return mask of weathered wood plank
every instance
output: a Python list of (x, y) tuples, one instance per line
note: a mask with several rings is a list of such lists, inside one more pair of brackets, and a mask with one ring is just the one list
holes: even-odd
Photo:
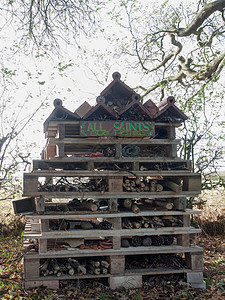
[(140, 246), (142, 247), (136, 247), (122, 248), (119, 250), (112, 249), (104, 250), (104, 252), (101, 250), (83, 249), (85, 250), (79, 249), (73, 250), (67, 250), (55, 251), (51, 250), (46, 253), (38, 253), (40, 254), (32, 253), (27, 253), (26, 256), (28, 257), (37, 258), (41, 258), (43, 257), (48, 258), (75, 257), (91, 257), (96, 256), (96, 257), (104, 255), (111, 255), (109, 256), (120, 255), (152, 254), (183, 253), (199, 253), (199, 251), (203, 251), (204, 250), (200, 247), (196, 246), (187, 247), (183, 247), (178, 245), (174, 245), (170, 246), (159, 246), (161, 247), (154, 246), (146, 247)]
[(109, 230), (85, 230), (63, 231), (55, 231), (43, 232), (40, 234), (25, 231), (24, 238), (50, 239), (59, 238), (89, 238), (103, 236), (101, 237), (114, 236), (129, 236), (136, 235), (140, 236), (145, 235), (164, 235), (169, 234), (167, 235), (176, 234), (189, 234), (200, 233), (202, 230), (188, 227), (163, 227), (161, 228), (147, 228), (135, 229), (129, 230), (131, 229)]
[[(119, 177), (124, 176), (129, 176), (132, 174), (128, 171), (114, 170), (100, 170), (102, 171), (94, 170), (48, 170), (44, 171), (39, 170), (32, 173), (25, 173), (26, 179), (42, 177), (60, 177), (64, 176), (73, 177), (82, 177), (80, 176), (87, 177), (100, 176), (102, 177), (115, 176)], [(170, 178), (173, 177), (179, 177), (179, 178), (183, 177), (188, 178), (188, 180), (196, 183), (197, 182), (199, 178), (198, 174), (192, 173), (188, 171), (180, 170), (178, 170), (171, 172), (171, 170), (165, 171), (166, 170), (161, 171), (153, 170), (148, 170), (146, 171), (135, 171), (135, 175), (140, 177), (145, 176), (162, 176)], [(197, 184), (192, 186), (192, 189), (189, 189), (189, 186), (185, 185), (184, 186), (184, 190), (191, 191), (195, 189), (193, 189), (195, 186), (197, 191), (199, 187)]]
[(113, 197), (114, 198), (148, 198), (148, 197), (157, 199), (162, 198), (177, 198), (192, 197), (199, 195), (199, 191), (184, 191), (181, 193), (177, 193), (170, 191), (169, 191), (155, 192), (157, 193), (151, 192), (132, 193), (126, 192), (116, 193), (116, 190), (113, 194), (113, 192), (104, 192), (106, 193), (102, 194), (99, 192), (86, 192), (82, 193), (74, 192), (50, 192), (28, 191), (24, 191), (23, 197), (24, 196), (45, 196), (45, 198), (78, 198), (82, 196), (84, 198), (89, 198), (108, 199)]
[(108, 191), (111, 192), (122, 192), (123, 188), (122, 185), (123, 181), (123, 177), (119, 176), (121, 177), (113, 177), (109, 176), (108, 179)]
[(25, 256), (24, 259), (23, 265), (24, 273), (25, 278), (30, 280), (39, 278), (39, 273), (40, 259), (38, 258), (34, 258)]
[[(83, 144), (81, 145), (88, 144), (101, 144), (105, 145), (120, 144), (135, 144), (164, 145), (173, 145), (180, 144), (181, 141), (178, 139), (173, 140), (165, 139), (157, 139), (141, 138), (140, 140), (136, 138), (128, 138), (130, 139), (123, 138), (119, 138), (115, 139), (111, 138), (104, 139), (106, 138), (66, 138), (64, 139), (63, 140), (64, 144)], [(50, 138), (49, 141), (50, 144), (57, 145), (57, 144), (62, 142), (63, 141), (56, 138)]]
[[(100, 218), (104, 217), (109, 218), (117, 218), (130, 217), (134, 217), (138, 216), (136, 214), (132, 212), (116, 212), (118, 213), (109, 212), (105, 211), (101, 213), (97, 211), (96, 213), (78, 212), (73, 212), (59, 214), (58, 211), (56, 214), (52, 214), (34, 215), (34, 214), (25, 216), (28, 219), (51, 219), (83, 219), (84, 217), (89, 218)], [(187, 209), (183, 211), (173, 211), (175, 210), (167, 211), (151, 211), (149, 210), (145, 211), (141, 211), (138, 215), (139, 216), (166, 216), (170, 215), (175, 216), (181, 216), (185, 215), (189, 216), (193, 214), (197, 214), (200, 215), (202, 211), (196, 210)]]

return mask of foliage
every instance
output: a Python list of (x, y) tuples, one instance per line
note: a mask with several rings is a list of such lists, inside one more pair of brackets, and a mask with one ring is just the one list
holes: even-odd
[[(119, 67), (126, 70), (125, 80), (131, 72), (135, 74), (136, 91), (142, 94), (143, 102), (148, 96), (160, 100), (170, 95), (174, 96), (177, 104), (190, 118), (177, 134), (182, 138), (180, 154), (184, 159), (193, 159), (193, 169), (203, 175), (203, 188), (213, 188), (216, 184), (224, 185), (224, 179), (219, 176), (213, 177), (218, 172), (224, 153), (224, 122), (221, 116), (225, 88), (222, 81), (225, 60), (223, 47), (224, 35), (224, 0), (194, 1), (170, 6), (170, 1), (164, 1), (161, 5), (143, 4), (142, 0), (93, 1), (21, 1), (4, 0), (0, 5), (2, 42), (0, 50), (1, 60), (1, 88), (0, 93), (1, 119), (0, 146), (0, 166), (1, 178), (0, 185), (8, 191), (20, 163), (29, 164), (30, 148), (34, 147), (23, 142), (23, 132), (31, 123), (34, 117), (55, 87), (49, 88), (51, 80), (56, 82), (57, 76), (69, 78), (74, 76), (74, 84), (80, 76), (81, 69), (85, 69), (85, 78), (92, 79), (104, 86), (116, 61)], [(45, 69), (53, 66), (54, 72), (44, 72), (35, 66), (44, 60), (46, 64)], [(29, 54), (35, 61), (33, 69), (29, 67), (31, 61), (27, 60), (25, 71), (22, 61)], [(91, 85), (85, 84), (86, 92), (96, 97)], [(38, 94), (27, 83), (34, 80)], [(53, 49), (61, 56), (61, 61), (51, 54)], [(25, 94), (21, 97), (17, 86), (23, 86)], [(88, 37), (85, 48), (82, 43), (84, 36)], [(71, 52), (72, 60), (62, 58)], [(20, 191), (16, 184), (13, 194)], [(84, 56), (89, 58), (85, 67)], [(70, 68), (76, 70), (71, 77)], [(66, 81), (67, 91), (71, 91)], [(38, 98), (44, 99), (43, 103)]]
[(124, 0), (119, 7), (115, 7), (111, 17), (121, 31), (122, 37), (119, 42), (114, 33), (108, 38), (115, 47), (115, 51), (118, 61), (126, 63), (126, 68), (142, 79), (140, 84), (136, 86), (136, 91), (142, 94), (142, 102), (149, 98), (161, 100), (170, 95), (175, 97), (177, 105), (186, 113), (189, 118), (184, 127), (180, 128), (178, 134), (183, 139), (180, 149), (180, 156), (185, 159), (192, 159), (194, 171), (203, 174), (203, 188), (213, 188), (215, 184), (224, 185), (224, 179), (218, 176), (219, 180), (216, 183), (210, 180), (211, 175), (217, 173), (224, 155), (224, 123), (222, 118), (224, 95), (225, 91), (223, 81), (225, 61), (225, 53), (222, 45), (225, 38), (225, 19), (224, 14), (225, 4), (224, 0), (210, 1), (196, 1), (173, 5), (168, 1), (164, 1), (161, 5), (144, 7), (139, 0), (128, 1)]
[(0, 12), (7, 16), (6, 21), (6, 25), (8, 26), (13, 23), (17, 32), (22, 33), (19, 42), (21, 46), (34, 48), (39, 47), (46, 50), (50, 48), (57, 50), (59, 44), (59, 40), (69, 43), (73, 40), (78, 41), (78, 36), (83, 33), (90, 34), (97, 25), (98, 20), (97, 15), (98, 10), (102, 7), (103, 2), (97, 0), (79, 1), (74, 1), (70, 0), (66, 1), (61, 0), (55, 1), (48, 0), (36, 1), (32, 0), (26, 1), (14, 1), (4, 0), (1, 4), (1, 8)]
[[(30, 163), (29, 159), (30, 153), (30, 149), (33, 147), (32, 142), (27, 143), (23, 136), (25, 129), (29, 126), (33, 119), (33, 118), (44, 105), (46, 99), (36, 104), (33, 103), (33, 96), (25, 89), (23, 90), (22, 101), (17, 101), (16, 97), (21, 97), (21, 89), (18, 88), (18, 81), (21, 86), (21, 79), (17, 72), (19, 70), (9, 70), (11, 69), (2, 66), (0, 73), (1, 86), (0, 93), (1, 91), (0, 103), (0, 149), (0, 187), (1, 193), (0, 200), (10, 198), (21, 195), (21, 181), (18, 177), (19, 172), (22, 170), (26, 170)], [(8, 63), (10, 65), (9, 60)]]
[[(22, 171), (26, 171), (30, 164), (30, 158), (31, 152), (35, 145), (32, 140), (32, 137), (28, 142), (26, 132), (30, 126), (34, 127), (33, 117), (41, 119), (41, 108), (46, 107), (49, 95), (53, 92), (56, 82), (53, 87), (50, 82), (57, 79), (57, 77), (64, 77), (67, 70), (74, 64), (71, 61), (64, 63), (62, 56), (60, 61), (52, 56), (52, 50), (56, 50), (59, 55), (59, 43), (71, 44), (74, 39), (76, 43), (75, 48), (78, 49), (78, 37), (81, 35), (88, 35), (97, 27), (96, 23), (98, 20), (98, 10), (102, 7), (104, 3), (97, 0), (83, 1), (51, 1), (47, 0), (41, 1), (15, 1), (3, 0), (0, 5), (0, 14), (1, 18), (0, 23), (1, 38), (0, 55), (1, 59), (0, 74), (0, 81), (1, 85), (0, 92), (0, 189), (1, 193), (0, 200), (21, 196), (21, 177)], [(45, 60), (44, 70), (38, 66), (43, 64)], [(49, 70), (53, 70), (51, 74)]]

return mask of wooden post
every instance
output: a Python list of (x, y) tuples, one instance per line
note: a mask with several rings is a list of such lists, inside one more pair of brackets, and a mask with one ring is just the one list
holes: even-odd
[(200, 270), (202, 271), (204, 269), (203, 254), (202, 252), (197, 253), (193, 253), (190, 252), (186, 253), (185, 254), (185, 259), (188, 267), (192, 270)]
[(116, 144), (116, 152), (115, 157), (119, 157), (118, 158), (122, 156), (122, 145), (120, 144)]
[(38, 177), (36, 176), (32, 176), (29, 174), (24, 174), (23, 183), (23, 195), (25, 196), (29, 196), (31, 193), (33, 196), (35, 192), (37, 196), (38, 194)]
[[(180, 234), (182, 235), (177, 235), (177, 244), (182, 246), (185, 247), (189, 247), (190, 245), (190, 235), (188, 234)], [(183, 227), (190, 227), (190, 215), (183, 215), (182, 218), (183, 223)]]
[(108, 191), (111, 192), (117, 193), (118, 192), (122, 192), (123, 188), (122, 189), (123, 177), (115, 177), (111, 176), (109, 177), (108, 178)]
[(95, 170), (94, 169), (94, 162), (92, 161), (88, 161), (87, 166), (89, 171)]
[(38, 279), (39, 277), (39, 272), (40, 260), (37, 258), (29, 258), (25, 256), (24, 259), (23, 266), (25, 278), (26, 279), (32, 280), (33, 279)]
[(58, 127), (57, 137), (60, 139), (64, 139), (65, 137), (65, 124), (59, 124)]
[(58, 143), (56, 146), (56, 153), (58, 157), (64, 157), (65, 155), (65, 144), (63, 143)]
[(45, 210), (44, 198), (42, 197), (37, 197), (36, 199), (35, 197), (36, 207), (36, 211), (39, 213), (43, 213)]
[(174, 126), (171, 125), (167, 127), (168, 135), (168, 139), (173, 140), (176, 138), (176, 130), (175, 126)]
[(110, 266), (111, 272), (109, 273), (114, 274), (120, 274), (120, 275), (124, 274), (125, 270), (125, 256), (123, 255), (118, 255), (114, 256), (110, 256), (110, 264), (111, 268)]
[[(121, 228), (121, 218), (111, 218), (110, 220), (113, 224), (113, 229), (118, 230), (122, 229)], [(121, 239), (120, 235), (118, 238), (118, 236), (114, 236), (113, 239), (113, 249), (118, 250), (120, 249), (121, 245)]]
[(184, 247), (189, 247), (190, 245), (190, 238), (189, 234), (181, 234), (176, 236), (177, 240), (177, 244)]
[(39, 219), (37, 220), (34, 221), (36, 222), (32, 222), (31, 225), (31, 231), (34, 232), (41, 232), (41, 225), (39, 221), (41, 221)]
[(48, 232), (50, 230), (49, 227), (49, 219), (42, 219), (41, 222), (41, 228), (42, 232)]
[(47, 239), (39, 239), (39, 254), (46, 253), (47, 253)]
[(193, 176), (184, 177), (183, 184), (185, 192), (186, 191), (196, 191), (200, 193), (201, 191), (201, 176), (200, 174), (196, 174)]
[(113, 212), (117, 212), (118, 210), (118, 199), (116, 198), (111, 198), (107, 200), (108, 202), (108, 207), (109, 211)]
[(133, 165), (133, 170), (135, 171), (139, 171), (139, 162), (136, 161), (132, 163)]
[(177, 210), (182, 210), (183, 212), (186, 208), (187, 202), (186, 198), (175, 198), (172, 200), (174, 204), (174, 208)]
[(172, 144), (171, 147), (171, 157), (177, 157), (177, 145), (176, 144)]

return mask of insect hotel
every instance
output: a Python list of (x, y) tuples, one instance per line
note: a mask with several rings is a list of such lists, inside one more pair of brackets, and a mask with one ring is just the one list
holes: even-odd
[(24, 282), (25, 288), (43, 285), (56, 289), (60, 287), (60, 282), (68, 280), (106, 278), (112, 290), (121, 286), (128, 287), (142, 287), (143, 277), (152, 275), (184, 274), (188, 283), (193, 287), (204, 287), (203, 274), (203, 249), (191, 244), (191, 236), (201, 230), (191, 227), (190, 216), (200, 212), (186, 208), (187, 199), (199, 195), (201, 187), (200, 175), (191, 172), (191, 161), (177, 158), (177, 149), (180, 141), (176, 139), (176, 130), (188, 117), (176, 106), (174, 98), (169, 97), (157, 106), (150, 99), (142, 105), (139, 95), (123, 82), (119, 73), (115, 71), (112, 81), (97, 98), (96, 105), (92, 107), (85, 101), (74, 113), (63, 107), (60, 98), (54, 101), (54, 110), (44, 123), (44, 130), (46, 138), (46, 144), (40, 160), (34, 160), (32, 171), (24, 174), (24, 198), (14, 205), (17, 213), (26, 213), (26, 229), (24, 235)]

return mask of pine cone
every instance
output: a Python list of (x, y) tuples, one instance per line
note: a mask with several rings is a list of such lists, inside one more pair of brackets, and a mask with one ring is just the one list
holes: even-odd
[(99, 229), (108, 230), (112, 228), (112, 224), (109, 222), (105, 220), (101, 222), (98, 224)]
[(121, 247), (127, 247), (125, 248), (130, 247), (130, 244), (128, 240), (126, 239), (122, 239), (121, 242)]
[(136, 247), (137, 247), (142, 245), (142, 238), (139, 236), (133, 236), (131, 240), (132, 245)]
[(151, 246), (152, 244), (152, 238), (150, 237), (145, 237), (142, 242), (143, 246)]
[(164, 241), (163, 237), (161, 236), (156, 236), (158, 235), (150, 237), (152, 238), (152, 245), (155, 246), (159, 246), (163, 245)]
[(162, 244), (167, 245), (172, 245), (174, 240), (174, 237), (171, 235), (164, 235), (166, 236), (162, 236), (164, 240), (164, 243)]

